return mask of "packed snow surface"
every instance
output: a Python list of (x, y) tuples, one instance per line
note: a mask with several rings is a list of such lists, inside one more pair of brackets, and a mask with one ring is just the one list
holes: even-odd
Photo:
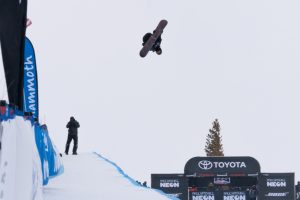
[(95, 153), (84, 153), (77, 155), (63, 155), (63, 162), (65, 169), (64, 173), (60, 176), (50, 180), (48, 185), (44, 187), (44, 200), (66, 200), (70, 199), (75, 200), (115, 200), (119, 199), (134, 200), (160, 200), (171, 199), (158, 191), (138, 185), (135, 180), (126, 175), (116, 164)]

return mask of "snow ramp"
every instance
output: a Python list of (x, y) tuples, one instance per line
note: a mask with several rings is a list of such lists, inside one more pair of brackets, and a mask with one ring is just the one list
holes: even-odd
[(44, 186), (44, 200), (99, 200), (118, 200), (122, 199), (129, 200), (158, 200), (175, 199), (177, 198), (170, 197), (160, 191), (138, 185), (132, 178), (125, 174), (121, 168), (118, 165), (96, 153), (83, 153), (78, 155), (63, 155), (62, 159), (63, 161), (65, 172), (60, 176), (51, 180), (47, 186)]

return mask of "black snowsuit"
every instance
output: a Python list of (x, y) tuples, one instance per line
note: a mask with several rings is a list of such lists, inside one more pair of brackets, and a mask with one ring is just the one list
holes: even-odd
[(73, 152), (73, 154), (77, 154), (78, 142), (78, 130), (77, 130), (80, 126), (80, 124), (73, 118), (75, 117), (71, 117), (70, 120), (66, 126), (68, 129), (68, 136), (65, 151), (66, 154), (68, 154), (70, 144), (72, 140), (74, 141)]
[[(162, 50), (160, 46), (161, 42), (162, 41), (161, 36), (159, 36), (152, 47), (151, 50), (151, 51), (155, 52), (154, 51), (156, 52), (159, 51), (163, 51)], [(145, 44), (153, 34), (149, 33), (146, 33), (143, 37), (143, 45), (142, 43), (143, 47)]]

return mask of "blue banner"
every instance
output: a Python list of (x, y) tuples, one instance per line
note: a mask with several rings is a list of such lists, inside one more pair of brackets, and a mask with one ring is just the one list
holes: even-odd
[(43, 185), (47, 185), (49, 180), (49, 167), (47, 153), (49, 149), (48, 148), (48, 144), (47, 139), (42, 128), (37, 123), (35, 126), (35, 138), (36, 144), (38, 151), (41, 163), (42, 172), (43, 178)]
[(46, 156), (47, 156), (49, 173), (49, 178), (52, 178), (57, 176), (63, 173), (64, 170), (63, 165), (60, 158), (59, 152), (55, 146), (52, 142), (49, 136), (49, 135), (46, 124), (41, 126), (42, 129), (44, 140)]
[(59, 153), (55, 146), (52, 142), (50, 138), (48, 133), (47, 126), (45, 125), (41, 125), (36, 124), (35, 127), (35, 137), (36, 143), (41, 161), (42, 170), (43, 176), (43, 185), (47, 185), (50, 177), (51, 178), (52, 178), (57, 176), (63, 173), (64, 169)]
[(24, 112), (31, 112), (35, 118), (39, 119), (39, 112), (38, 107), (39, 109), (38, 102), (38, 82), (37, 75), (36, 60), (33, 46), (29, 39), (26, 37), (25, 41), (24, 62), (24, 96), (23, 94), (24, 100)]

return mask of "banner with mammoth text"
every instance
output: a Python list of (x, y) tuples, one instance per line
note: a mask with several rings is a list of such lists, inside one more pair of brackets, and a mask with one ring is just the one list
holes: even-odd
[(35, 55), (34, 49), (32, 44), (30, 40), (26, 37), (25, 42), (24, 64), (24, 93), (23, 91), (24, 97), (24, 103), (23, 101), (24, 107), (24, 112), (30, 112), (32, 113), (34, 117), (38, 119), (39, 115), (38, 96), (38, 86), (37, 69)]

